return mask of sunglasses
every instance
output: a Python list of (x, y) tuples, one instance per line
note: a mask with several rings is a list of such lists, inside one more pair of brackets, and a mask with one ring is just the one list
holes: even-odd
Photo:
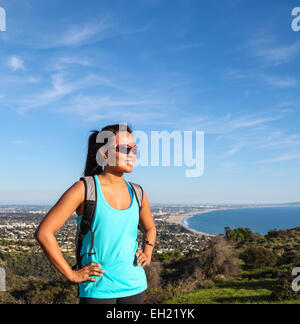
[(136, 155), (137, 155), (138, 147), (137, 145), (132, 146), (125, 144), (120, 144), (116, 145), (112, 145), (112, 147), (116, 149), (116, 151), (121, 153), (129, 155), (131, 151)]

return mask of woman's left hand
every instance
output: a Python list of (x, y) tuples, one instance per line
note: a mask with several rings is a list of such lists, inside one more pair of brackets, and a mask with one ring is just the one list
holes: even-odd
[(139, 257), (137, 259), (137, 266), (138, 266), (142, 263), (141, 267), (144, 267), (146, 265), (150, 265), (151, 261), (151, 256), (146, 255), (142, 250), (137, 250), (135, 254), (135, 256), (139, 255)]

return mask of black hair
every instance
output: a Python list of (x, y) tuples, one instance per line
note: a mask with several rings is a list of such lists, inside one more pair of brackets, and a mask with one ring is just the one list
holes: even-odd
[(130, 133), (131, 134), (132, 133), (132, 129), (127, 123), (123, 124), (124, 123), (118, 123), (120, 124), (115, 124), (106, 126), (101, 129), (101, 131), (97, 130), (92, 130), (91, 132), (93, 133), (89, 136), (88, 145), (88, 149), (85, 167), (84, 174), (84, 176), (91, 176), (102, 173), (104, 170), (103, 166), (101, 166), (97, 163), (96, 156), (99, 149), (104, 145), (108, 143), (109, 139), (105, 137), (104, 143), (97, 143), (96, 140), (99, 133), (103, 131), (108, 131), (112, 132), (114, 137), (119, 131), (126, 131)]

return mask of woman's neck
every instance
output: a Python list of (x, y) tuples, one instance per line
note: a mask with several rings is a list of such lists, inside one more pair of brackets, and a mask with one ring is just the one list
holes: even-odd
[(106, 180), (103, 180), (108, 184), (118, 184), (122, 182), (123, 184), (124, 180), (123, 177), (123, 173), (119, 172), (115, 173), (116, 172), (107, 171), (103, 171), (100, 175), (101, 178)]

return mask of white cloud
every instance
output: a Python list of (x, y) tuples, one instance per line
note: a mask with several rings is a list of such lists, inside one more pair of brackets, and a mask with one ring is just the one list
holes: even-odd
[(69, 94), (73, 93), (75, 91), (86, 87), (90, 85), (101, 84), (106, 81), (94, 75), (89, 75), (81, 79), (74, 81), (66, 81), (63, 73), (51, 74), (51, 81), (52, 87), (43, 91), (40, 93), (29, 96), (17, 102), (20, 107), (18, 110), (19, 113), (23, 113), (24, 111), (45, 106), (58, 100)]
[(173, 47), (171, 47), (167, 50), (176, 52), (180, 51), (193, 48), (198, 48), (202, 46), (202, 44), (198, 42), (193, 42), (195, 43), (183, 43)]
[(62, 70), (67, 68), (70, 66), (77, 65), (85, 67), (91, 66), (92, 64), (90, 60), (90, 59), (78, 57), (76, 56), (61, 56), (63, 57), (56, 58), (54, 63), (51, 65), (51, 69), (60, 70)]
[(10, 57), (8, 61), (8, 64), (11, 69), (15, 72), (18, 70), (23, 70), (25, 69), (24, 62), (21, 58), (15, 55), (11, 57)]
[(267, 75), (261, 75), (261, 77), (265, 82), (266, 84), (276, 88), (293, 88), (298, 87), (298, 81), (293, 77), (278, 77)]
[(286, 153), (276, 157), (268, 159), (266, 159), (258, 161), (259, 164), (272, 163), (276, 163), (285, 162), (293, 160), (300, 159), (300, 153), (299, 153), (289, 152), (291, 153)]
[[(240, 112), (238, 116), (229, 113), (222, 116), (201, 116), (187, 117), (183, 114), (180, 118), (177, 123), (173, 122), (171, 126), (192, 130), (203, 130), (206, 136), (214, 135), (218, 146), (222, 148), (219, 151), (218, 158), (222, 159), (231, 158), (242, 149), (253, 157), (253, 163), (275, 163), (300, 159), (300, 134), (288, 132), (277, 128), (278, 124), (273, 125), (273, 122), (282, 120), (288, 112), (284, 113), (279, 110), (272, 110), (274, 111), (248, 114)], [(268, 153), (273, 155), (277, 153), (279, 150), (282, 155), (273, 157), (257, 162), (258, 157), (262, 154)], [(295, 148), (298, 151), (295, 153)]]
[(12, 143), (12, 144), (16, 145), (20, 145), (24, 144), (24, 141), (19, 139), (15, 139), (17, 140), (13, 140)]
[(234, 147), (236, 148), (233, 148), (224, 153), (224, 156), (231, 156), (238, 152), (240, 149), (239, 147)]
[(297, 41), (292, 44), (285, 46), (257, 46), (254, 50), (255, 55), (270, 63), (281, 64), (286, 63), (294, 59), (299, 55), (300, 47), (300, 41)]
[(244, 116), (243, 116), (236, 118), (229, 122), (229, 125), (228, 125), (231, 130), (235, 130), (239, 129), (248, 128), (261, 125), (264, 124), (281, 119), (283, 117), (279, 115), (275, 116), (267, 116), (263, 117), (252, 115)]
[(108, 15), (103, 15), (102, 17), (86, 23), (80, 23), (64, 28), (63, 32), (59, 34), (56, 33), (48, 35), (46, 43), (44, 40), (44, 36), (35, 44), (33, 44), (34, 47), (43, 48), (71, 47), (78, 47), (83, 45), (108, 39), (118, 36), (123, 35), (134, 33), (143, 32), (148, 29), (150, 25), (135, 28), (131, 28), (124, 26), (120, 26), (116, 21), (116, 19), (114, 19)]
[(162, 112), (160, 108), (161, 104), (158, 100), (155, 100), (132, 97), (118, 98), (107, 95), (100, 96), (84, 95), (77, 95), (68, 105), (64, 107), (63, 113), (69, 113), (73, 115), (75, 114), (82, 117), (86, 121), (94, 121), (104, 119), (119, 119), (120, 117), (146, 123), (150, 121), (164, 119), (168, 116), (167, 112)]
[(112, 26), (108, 25), (105, 21), (101, 21), (96, 24), (88, 24), (69, 28), (63, 35), (52, 42), (52, 46), (50, 47), (69, 46), (79, 46), (84, 44), (90, 40), (90, 39), (98, 34), (102, 34)]
[(272, 75), (263, 73), (244, 70), (238, 69), (228, 69), (224, 74), (225, 78), (238, 79), (251, 79), (259, 81), (262, 81), (266, 86), (274, 88), (293, 88), (298, 87), (298, 82), (296, 78), (295, 77), (280, 75)]
[(250, 50), (254, 56), (269, 64), (274, 65), (278, 65), (282, 64), (287, 63), (295, 59), (299, 56), (300, 46), (300, 41), (296, 41), (292, 43), (284, 45), (280, 45), (276, 44), (276, 40), (274, 36), (265, 35), (264, 37), (259, 38), (248, 41), (246, 45), (246, 50)]
[(195, 128), (204, 130), (208, 134), (222, 135), (254, 128), (262, 127), (268, 123), (282, 119), (282, 115), (265, 115), (262, 113), (244, 114), (240, 114), (240, 116), (236, 116), (232, 117), (230, 112), (224, 116), (204, 116), (180, 117), (180, 121), (181, 128), (184, 127), (187, 129), (191, 129)]

